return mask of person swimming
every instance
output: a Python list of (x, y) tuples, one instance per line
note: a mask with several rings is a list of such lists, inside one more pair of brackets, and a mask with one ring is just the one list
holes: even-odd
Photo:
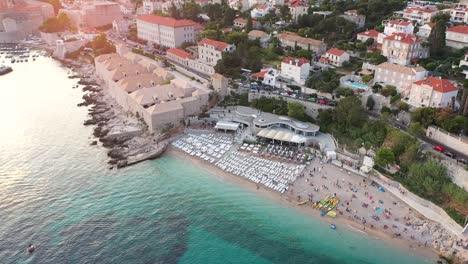
[(30, 244), (29, 245), (27, 251), (30, 253), (34, 252), (36, 248), (35, 247), (34, 245)]

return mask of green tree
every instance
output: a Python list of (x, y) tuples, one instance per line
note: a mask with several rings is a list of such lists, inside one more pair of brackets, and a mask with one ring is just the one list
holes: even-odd
[(355, 96), (349, 96), (339, 101), (337, 106), (334, 112), (335, 121), (339, 131), (346, 133), (352, 127), (356, 128), (361, 126), (365, 120), (365, 115), (364, 111), (361, 106), (361, 102), (359, 98)]
[(193, 0), (189, 1), (185, 1), (183, 5), (183, 17), (187, 19), (193, 20), (197, 20), (199, 15), (201, 14), (201, 6), (193, 1)]
[(383, 147), (382, 147), (378, 149), (375, 159), (375, 163), (380, 166), (383, 167), (384, 167), (395, 162), (395, 155), (392, 151), (391, 149)]
[(305, 112), (305, 107), (301, 104), (297, 102), (288, 102), (288, 116), (300, 120), (304, 120), (306, 115)]
[(424, 129), (422, 125), (418, 122), (412, 122), (409, 127), (407, 132), (416, 137), (420, 137), (424, 135)]
[(451, 182), (450, 178), (448, 178), (446, 168), (442, 165), (432, 160), (424, 163), (419, 163), (411, 165), (409, 169), (408, 174), (407, 184), (411, 185), (414, 188), (411, 188), (413, 192), (424, 198), (427, 198), (431, 200), (439, 201), (439, 202), (443, 200), (443, 195), (441, 195), (443, 186)]
[(246, 26), (246, 32), (250, 32), (253, 28), (253, 24), (252, 17), (249, 15)]
[(443, 55), (445, 51), (446, 33), (446, 23), (450, 20), (450, 16), (446, 14), (442, 14), (435, 17), (433, 20), (436, 24), (434, 28), (432, 30), (428, 38), (428, 40), (430, 48), (430, 54), (433, 56), (439, 57)]

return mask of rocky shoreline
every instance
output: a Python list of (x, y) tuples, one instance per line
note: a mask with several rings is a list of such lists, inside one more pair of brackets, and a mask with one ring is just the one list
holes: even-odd
[(105, 92), (104, 87), (94, 75), (94, 67), (89, 64), (80, 65), (75, 62), (60, 61), (75, 72), (70, 73), (69, 79), (79, 79), (78, 84), (84, 86), (82, 90), (85, 94), (82, 96), (83, 102), (76, 105), (80, 107), (88, 107), (89, 118), (82, 123), (86, 126), (94, 126), (93, 133), (97, 140), (92, 141), (90, 145), (101, 145), (109, 150), (107, 154), (109, 158), (109, 169), (126, 167), (147, 160), (156, 159), (164, 153), (169, 143), (168, 137), (157, 133), (151, 133), (143, 122), (132, 116), (119, 107), (117, 103)]

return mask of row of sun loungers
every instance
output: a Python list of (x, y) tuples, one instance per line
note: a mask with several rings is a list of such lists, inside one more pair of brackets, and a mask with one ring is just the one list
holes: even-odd
[(215, 165), (225, 171), (248, 179), (258, 184), (261, 184), (276, 191), (283, 193), (287, 191), (289, 183), (295, 181), (299, 174), (303, 171), (305, 167), (304, 165), (290, 166), (284, 163), (273, 161), (251, 156), (244, 153), (236, 152), (231, 152), (222, 159), (218, 161)]
[(218, 160), (232, 147), (233, 143), (232, 139), (227, 136), (221, 136), (210, 134), (200, 134), (202, 135), (189, 134), (189, 135), (178, 140), (172, 143), (175, 147), (183, 151), (192, 156), (195, 156), (205, 160), (211, 163), (213, 163)]

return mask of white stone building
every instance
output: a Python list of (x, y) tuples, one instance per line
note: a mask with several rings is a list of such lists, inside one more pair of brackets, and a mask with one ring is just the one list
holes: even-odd
[(308, 59), (304, 58), (285, 57), (282, 61), (281, 66), (281, 77), (291, 80), (299, 84), (304, 85), (306, 80), (309, 76), (310, 70), (310, 62)]
[(198, 52), (199, 60), (203, 63), (211, 66), (215, 66), (220, 59), (222, 58), (222, 54), (225, 52), (231, 53), (236, 49), (235, 45), (226, 43), (225, 42), (217, 41), (205, 38), (198, 43)]
[(468, 26), (466, 25), (459, 25), (453, 27), (447, 28), (446, 33), (446, 46), (451, 47), (456, 49), (460, 49), (464, 48), (468, 46)]
[(189, 71), (195, 72), (205, 77), (212, 76), (215, 72), (214, 67), (203, 62), (193, 56), (189, 53), (183, 50), (175, 48), (172, 48), (167, 50), (166, 58), (171, 62), (176, 64), (184, 68)]
[(416, 34), (417, 37), (424, 40), (428, 39), (435, 25), (435, 23), (428, 23), (418, 28), (418, 32)]
[(416, 8), (408, 8), (404, 11), (403, 16), (406, 20), (407, 19), (411, 21), (414, 21), (420, 25), (423, 25), (427, 23), (430, 23), (432, 19), (433, 18), (438, 14), (441, 12), (438, 9), (414, 7)]
[(458, 93), (458, 89), (456, 85), (449, 80), (435, 77), (428, 77), (428, 78), (413, 83), (412, 85), (408, 103), (416, 107), (433, 107), (440, 108), (451, 107)]
[(414, 32), (414, 25), (410, 22), (402, 20), (390, 20), (385, 23), (384, 22), (385, 27), (384, 30), (384, 34), (388, 36), (390, 36), (396, 33), (411, 34), (415, 33)]
[(179, 47), (183, 42), (195, 43), (195, 25), (196, 23), (190, 20), (178, 20), (173, 18), (154, 15), (142, 15), (137, 18), (137, 26), (138, 38), (149, 42), (155, 44), (170, 48)]
[(308, 14), (308, 10), (310, 6), (308, 3), (308, 2), (300, 0), (292, 0), (286, 3), (286, 4), (289, 8), (292, 19), (292, 20), (297, 22), (299, 16)]
[(342, 50), (335, 48), (331, 48), (320, 58), (320, 62), (329, 64), (334, 66), (339, 67), (343, 66), (343, 63), (348, 62), (349, 62), (350, 58), (349, 54), (343, 50)]
[(385, 36), (383, 33), (377, 31), (372, 29), (367, 31), (361, 32), (357, 34), (357, 40), (360, 40), (361, 42), (365, 42), (369, 39), (374, 39), (374, 43), (377, 43), (382, 44)]
[(425, 79), (428, 73), (424, 68), (420, 66), (414, 67), (409, 67), (401, 65), (394, 64), (387, 62), (385, 62), (376, 66), (374, 77), (374, 82), (382, 85), (383, 86), (388, 85), (392, 85), (396, 87), (398, 92), (404, 95), (404, 96), (409, 95), (411, 88), (412, 84), (417, 81)]
[(272, 13), (275, 9), (272, 7), (266, 4), (261, 4), (252, 9), (251, 13), (251, 17), (254, 18), (259, 18), (263, 17), (268, 14)]
[(468, 53), (466, 53), (464, 57), (465, 58), (460, 61), (459, 67), (465, 68), (467, 69), (462, 71), (462, 72), (465, 76), (466, 79), (468, 79)]

